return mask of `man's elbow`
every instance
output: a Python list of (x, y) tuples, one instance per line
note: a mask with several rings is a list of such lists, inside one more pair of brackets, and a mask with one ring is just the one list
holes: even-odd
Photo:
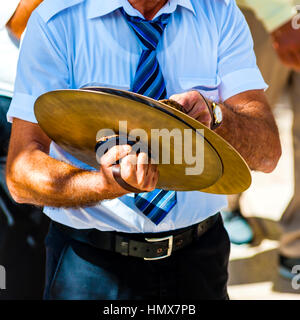
[(7, 171), (6, 176), (6, 183), (11, 196), (14, 201), (20, 204), (25, 203), (25, 201), (23, 197), (20, 195), (22, 194), (20, 186), (17, 182), (13, 175), (13, 173)]
[(26, 203), (26, 199), (24, 199), (24, 172), (22, 171), (24, 167), (24, 164), (22, 164), (22, 161), (18, 161), (18, 159), (11, 160), (9, 156), (6, 168), (6, 181), (7, 187), (13, 200), (18, 203), (23, 204), (21, 203)]
[(270, 154), (266, 154), (262, 157), (261, 162), (260, 168), (257, 169), (260, 171), (261, 171), (265, 173), (270, 173), (274, 171), (277, 166), (277, 165), (282, 154), (282, 151), (280, 142), (278, 139), (278, 143), (274, 144), (274, 145), (271, 152), (268, 153)]

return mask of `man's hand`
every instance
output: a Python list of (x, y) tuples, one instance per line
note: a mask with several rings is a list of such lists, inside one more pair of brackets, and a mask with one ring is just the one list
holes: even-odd
[(210, 127), (211, 122), (212, 120), (211, 115), (205, 102), (203, 98), (198, 91), (190, 91), (184, 93), (172, 95), (170, 99), (175, 101), (182, 105), (188, 115), (192, 117), (205, 125), (205, 126)]
[(300, 29), (294, 29), (292, 25), (292, 21), (289, 21), (284, 25), (280, 27), (271, 33), (271, 35), (273, 42), (273, 46), (282, 62), (283, 63), (290, 68), (294, 69), (296, 71), (300, 72)]
[[(251, 90), (243, 92), (231, 97), (222, 103), (218, 103), (222, 111), (223, 122), (215, 131), (237, 149), (246, 161), (251, 169), (266, 172), (271, 172), (276, 166), (281, 154), (281, 148), (278, 131), (274, 118), (265, 96), (263, 90)], [(182, 105), (188, 114), (209, 127), (211, 121), (211, 117), (207, 107), (200, 94), (196, 91), (192, 91), (174, 95), (169, 98), (174, 100)]]
[(100, 158), (100, 173), (102, 180), (104, 189), (109, 190), (110, 188), (112, 192), (117, 193), (119, 192), (119, 196), (129, 192), (120, 187), (120, 186), (114, 179), (112, 172), (112, 166), (115, 162), (117, 160), (121, 159), (120, 164), (121, 178), (131, 186), (142, 191), (151, 191), (155, 189), (159, 177), (157, 165), (148, 163), (148, 157), (146, 153), (142, 152), (137, 155), (135, 154), (130, 154), (131, 148), (129, 145), (117, 145), (108, 150), (109, 151)]

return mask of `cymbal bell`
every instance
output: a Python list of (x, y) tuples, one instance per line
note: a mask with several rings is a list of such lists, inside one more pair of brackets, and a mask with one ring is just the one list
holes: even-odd
[[(147, 134), (143, 137), (139, 137), (142, 142), (150, 147), (154, 130), (170, 132), (175, 129), (183, 136), (189, 129), (189, 142), (183, 143), (182, 148), (178, 148), (173, 138), (167, 146), (159, 139), (159, 148), (160, 152), (157, 159), (160, 174), (157, 188), (169, 190), (186, 191), (196, 190), (210, 193), (225, 194), (232, 194), (241, 192), (247, 189), (251, 183), (251, 177), (249, 169), (246, 163), (234, 148), (228, 144), (225, 140), (202, 124), (184, 113), (166, 104), (141, 95), (125, 91), (108, 88), (96, 87), (51, 91), (40, 96), (36, 101), (34, 109), (36, 118), (43, 131), (58, 145), (75, 157), (95, 168), (100, 169), (95, 152), (95, 146), (101, 130), (109, 129), (118, 134), (131, 134), (141, 129)], [(189, 169), (193, 169), (193, 165), (185, 159), (186, 152), (197, 149), (199, 138), (202, 142), (202, 171), (198, 174), (187, 174)], [(163, 155), (169, 152), (169, 162), (164, 162)], [(120, 124), (126, 121), (127, 129), (120, 128)], [(182, 158), (181, 162), (174, 160)]]

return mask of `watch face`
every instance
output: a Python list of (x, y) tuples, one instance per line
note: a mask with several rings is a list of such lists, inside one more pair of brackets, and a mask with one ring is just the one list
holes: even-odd
[(214, 119), (216, 124), (220, 124), (222, 121), (222, 111), (220, 107), (220, 106), (215, 103), (213, 103), (213, 107)]
[(217, 104), (215, 110), (215, 115), (216, 121), (217, 123), (221, 123), (222, 121), (222, 113), (221, 109)]

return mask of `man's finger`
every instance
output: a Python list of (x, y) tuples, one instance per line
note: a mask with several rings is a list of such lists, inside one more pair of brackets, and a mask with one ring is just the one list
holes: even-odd
[(140, 152), (137, 159), (137, 181), (139, 184), (143, 182), (146, 177), (148, 173), (149, 165), (149, 158), (147, 154), (143, 152)]
[(121, 164), (121, 175), (124, 180), (131, 185), (133, 185), (135, 186), (137, 182), (136, 172), (137, 162), (137, 158), (136, 154), (130, 154), (128, 155), (122, 159)]
[(208, 113), (209, 115), (209, 112), (206, 106), (202, 105), (199, 103), (198, 103), (194, 105), (192, 109), (188, 112), (188, 115), (194, 118), (198, 118), (202, 113), (204, 115)]
[(104, 165), (108, 167), (113, 165), (116, 161), (121, 159), (126, 156), (131, 152), (131, 146), (127, 145), (116, 145), (109, 149), (100, 159), (100, 165)]
[(144, 188), (148, 190), (152, 190), (155, 189), (156, 185), (158, 181), (159, 174), (159, 170), (157, 165), (152, 165), (148, 172), (147, 179), (146, 183)]
[[(198, 94), (195, 92), (194, 94), (191, 90), (190, 92), (186, 92), (181, 94), (176, 94), (172, 95), (169, 99), (177, 102), (182, 105), (184, 109), (188, 112), (192, 109), (197, 100), (195, 94)], [(199, 99), (199, 96), (198, 97)]]

